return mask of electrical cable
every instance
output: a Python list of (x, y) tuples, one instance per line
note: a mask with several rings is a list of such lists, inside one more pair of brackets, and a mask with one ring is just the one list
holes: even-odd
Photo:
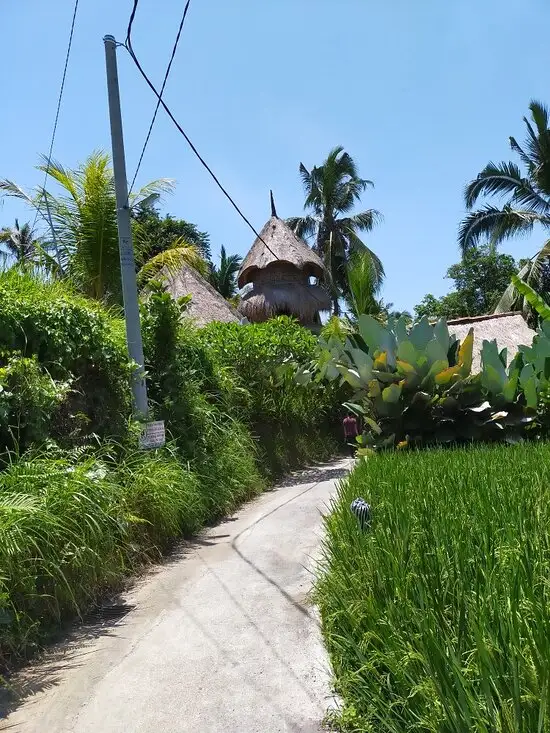
[[(187, 0), (179, 27), (173, 47), (171, 55), (165, 74), (159, 96), (151, 121), (132, 181), (129, 189), (128, 198), (130, 197), (146, 151), (156, 119), (160, 107), (161, 101), (167, 82), (176, 53), (191, 0)], [(132, 17), (128, 32), (128, 38), (131, 31), (131, 24), (134, 22)], [(134, 7), (137, 9), (137, 2)], [(136, 16), (134, 11), (133, 16)]]
[[(45, 192), (45, 188), (47, 181), (59, 119), (61, 106), (71, 51), (79, 0), (75, 0), (65, 60), (56, 111), (49, 152), (47, 160), (44, 181), (42, 188), (43, 195)], [(44, 195), (47, 213), (47, 217), (54, 241), (55, 246), (57, 250), (57, 244), (47, 195)], [(38, 204), (32, 228), (34, 229), (38, 216), (41, 212)], [(59, 265), (59, 254), (57, 251), (58, 260)]]
[(185, 140), (201, 164), (208, 172), (218, 187), (234, 208), (242, 219), (257, 237), (278, 261), (280, 259), (264, 240), (222, 184), (214, 172), (201, 155), (185, 131), (177, 120), (168, 106), (164, 101), (161, 95), (147, 75), (139, 61), (133, 49), (131, 35), (133, 25), (139, 1), (140, 0), (134, 0), (134, 2), (128, 25), (125, 46), (129, 54), (141, 75), (158, 100), (158, 104), (162, 106), (164, 110)]

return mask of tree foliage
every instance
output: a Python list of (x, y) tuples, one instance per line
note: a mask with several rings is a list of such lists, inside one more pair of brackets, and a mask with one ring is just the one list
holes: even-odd
[(39, 237), (28, 222), (20, 226), (16, 218), (14, 227), (5, 227), (0, 230), (0, 250), (3, 250), (3, 254), (10, 258), (19, 266), (26, 266), (36, 261), (41, 248), (41, 241)]
[[(50, 179), (58, 185), (59, 193), (40, 187), (31, 195), (11, 181), (0, 181), (0, 192), (23, 200), (37, 210), (49, 227), (50, 214), (53, 227), (49, 243), (41, 249), (41, 263), (55, 276), (69, 279), (78, 290), (89, 297), (114, 305), (120, 305), (122, 300), (115, 188), (113, 172), (108, 154), (97, 151), (75, 169), (66, 169), (60, 162), (45, 159), (39, 169), (47, 173)], [(206, 272), (203, 259), (197, 247), (179, 235), (172, 240), (167, 234), (160, 243), (144, 236), (136, 236), (134, 240), (135, 257), (139, 280), (142, 285), (164, 268), (174, 270), (185, 264)], [(173, 182), (168, 179), (159, 179), (148, 184), (129, 198), (130, 211), (139, 210), (143, 201), (173, 190)], [(139, 222), (135, 229), (140, 233)], [(48, 215), (44, 211), (47, 202)]]
[[(465, 188), (465, 203), (470, 212), (460, 224), (458, 240), (463, 254), (485, 240), (495, 247), (508, 238), (531, 234), (537, 225), (546, 231), (550, 231), (550, 138), (549, 115), (548, 108), (539, 101), (532, 101), (529, 106), (530, 118), (524, 117), (526, 136), (521, 146), (513, 136), (509, 138), (511, 150), (518, 156), (521, 166), (513, 162), (489, 163)], [(535, 256), (529, 260), (517, 275), (540, 291), (541, 287), (540, 279), (542, 269), (550, 258), (550, 246), (548, 241)], [(509, 310), (518, 304), (518, 294), (512, 285), (506, 291), (497, 309), (501, 312)], [(495, 199), (502, 205), (493, 204)]]
[(136, 206), (133, 212), (133, 228), (134, 236), (140, 247), (149, 257), (153, 257), (173, 247), (179, 241), (184, 241), (195, 246), (204, 260), (209, 261), (211, 257), (210, 242), (208, 233), (200, 231), (194, 224), (182, 219), (178, 219), (167, 213), (163, 218), (155, 206)]
[(339, 298), (349, 295), (349, 286), (347, 274), (347, 264), (354, 253), (363, 252), (371, 258), (377, 288), (385, 277), (381, 259), (359, 238), (359, 232), (370, 232), (381, 219), (380, 213), (372, 208), (353, 215), (353, 210), (366, 189), (373, 186), (373, 182), (359, 177), (357, 166), (352, 158), (340, 145), (331, 151), (324, 162), (310, 171), (301, 163), (299, 168), (306, 196), (304, 208), (308, 212), (306, 216), (289, 218), (288, 223), (300, 237), (313, 238), (313, 247), (322, 257), (329, 275), (329, 283), (332, 293), (334, 314), (340, 314)]
[(416, 317), (420, 318), (425, 315), (431, 318), (452, 318), (480, 316), (493, 312), (500, 298), (510, 282), (512, 275), (516, 273), (518, 266), (511, 255), (497, 253), (491, 246), (486, 246), (469, 248), (465, 253), (462, 261), (453, 265), (447, 270), (446, 277), (454, 281), (454, 287), (449, 294), (437, 298), (429, 293), (415, 308)]
[(237, 281), (237, 274), (242, 262), (242, 258), (236, 254), (228, 256), (223, 245), (220, 254), (220, 266), (212, 264), (209, 277), (211, 283), (224, 298), (230, 299), (236, 296), (238, 288)]

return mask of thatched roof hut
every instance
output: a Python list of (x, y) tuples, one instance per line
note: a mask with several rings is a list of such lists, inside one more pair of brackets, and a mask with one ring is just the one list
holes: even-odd
[(184, 264), (176, 274), (165, 274), (164, 281), (166, 290), (175, 298), (191, 295), (191, 301), (185, 313), (200, 327), (213, 321), (230, 322), (239, 322), (241, 318), (236, 310), (224, 299), (222, 295), (193, 268)]
[(244, 294), (239, 305), (239, 311), (251, 322), (263, 321), (278, 315), (291, 315), (298, 319), (303, 326), (312, 327), (320, 323), (319, 312), (330, 308), (330, 298), (328, 293), (320, 284), (310, 284), (311, 276), (321, 282), (325, 275), (325, 268), (320, 258), (307, 244), (294, 233), (286, 223), (277, 216), (272, 194), (271, 196), (272, 216), (260, 232), (243, 262), (238, 275), (238, 283), (240, 288), (252, 283), (252, 289)]
[(480, 353), (483, 340), (496, 340), (499, 349), (507, 348), (508, 364), (518, 351), (518, 345), (531, 345), (533, 339), (536, 334), (527, 324), (520, 312), (509, 312), (507, 313), (468, 318), (462, 318), (448, 321), (449, 332), (456, 335), (458, 339), (463, 340), (472, 326), (474, 330), (474, 344), (472, 372), (478, 372), (481, 367)]

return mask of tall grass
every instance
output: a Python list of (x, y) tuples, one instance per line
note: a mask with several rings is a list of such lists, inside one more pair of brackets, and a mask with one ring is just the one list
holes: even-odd
[(108, 589), (117, 588), (124, 577), (145, 561), (154, 560), (177, 538), (194, 533), (206, 523), (233, 509), (242, 501), (263, 488), (246, 433), (237, 424), (225, 431), (224, 439), (210, 459), (191, 469), (173, 447), (151, 452), (125, 451), (118, 447), (105, 447), (96, 452), (76, 451), (74, 455), (60, 453), (61, 457), (28, 454), (0, 473), (0, 668), (16, 657), (30, 654), (64, 619), (82, 614), (95, 604)]
[[(515, 447), (486, 447), (416, 453), (380, 455), (361, 464), (340, 488), (327, 524), (324, 568), (318, 588), (324, 630), (339, 690), (346, 704), (341, 723), (344, 730), (388, 732), (420, 731), (428, 733), (542, 733), (550, 730), (550, 445), (532, 444)], [(374, 507), (371, 531), (362, 532), (349, 508), (350, 501), (361, 495)]]

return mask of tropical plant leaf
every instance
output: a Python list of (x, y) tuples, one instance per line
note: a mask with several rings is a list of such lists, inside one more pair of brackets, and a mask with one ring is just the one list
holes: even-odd
[(207, 276), (208, 272), (208, 268), (197, 247), (188, 243), (178, 239), (171, 248), (160, 253), (149, 260), (145, 264), (140, 270), (138, 274), (138, 283), (142, 288), (146, 283), (164, 272), (164, 276), (171, 276), (175, 275), (185, 266), (190, 266), (202, 275)]
[(515, 275), (512, 278), (512, 282), (516, 290), (526, 299), (529, 304), (543, 320), (548, 320), (550, 317), (550, 308), (532, 287)]

